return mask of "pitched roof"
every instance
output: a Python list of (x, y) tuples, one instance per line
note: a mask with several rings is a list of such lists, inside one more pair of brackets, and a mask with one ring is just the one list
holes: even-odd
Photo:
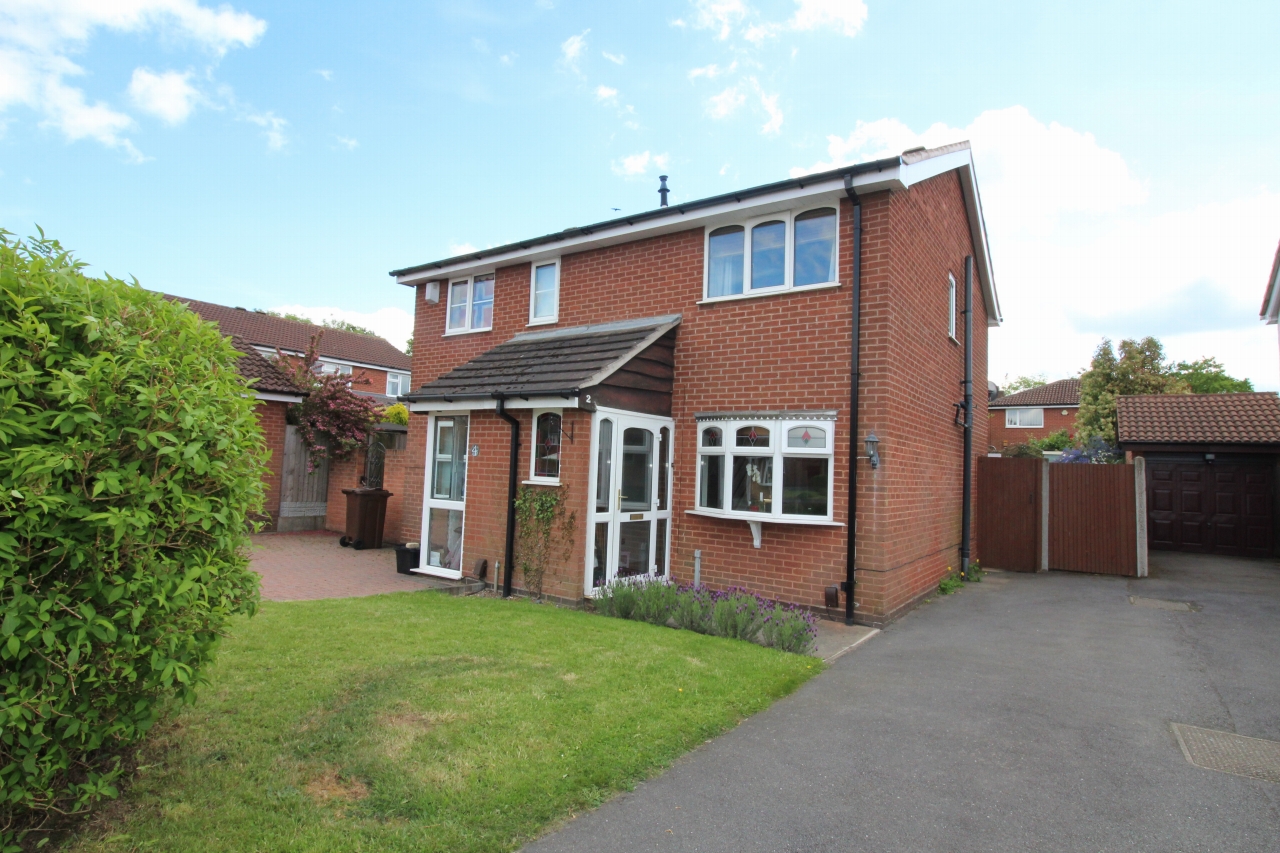
[(1243, 393), (1121, 396), (1117, 401), (1118, 437), (1121, 443), (1238, 444), (1263, 444), (1280, 443), (1280, 397), (1270, 392)]
[(504, 396), (571, 396), (581, 389), (593, 386), (606, 379), (642, 351), (680, 323), (680, 314), (660, 317), (521, 334), (493, 348), (405, 396), (410, 401), (446, 401)]
[(1053, 382), (996, 398), (987, 405), (989, 409), (1021, 407), (1079, 407), (1081, 380), (1076, 377)]
[(240, 337), (232, 336), (232, 345), (241, 355), (237, 364), (239, 373), (247, 380), (258, 380), (251, 385), (252, 392), (293, 395), (300, 398), (306, 396), (308, 392), (300, 388), (283, 372), (263, 356), (251, 345)]
[(312, 336), (322, 332), (318, 348), (320, 356), (355, 362), (408, 372), (411, 367), (411, 358), (380, 337), (332, 329), (257, 312), (174, 296), (166, 296), (186, 305), (206, 321), (217, 323), (223, 334), (237, 336), (251, 345), (294, 352), (306, 352)]

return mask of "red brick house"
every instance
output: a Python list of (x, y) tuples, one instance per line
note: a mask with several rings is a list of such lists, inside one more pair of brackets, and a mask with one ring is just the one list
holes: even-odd
[[(479, 560), (510, 563), (510, 498), (517, 483), (558, 490), (577, 520), (571, 556), (548, 569), (545, 592), (578, 602), (617, 576), (666, 575), (719, 587), (738, 585), (818, 609), (855, 573), (852, 618), (881, 625), (919, 602), (961, 558), (965, 434), (957, 404), (963, 400), (966, 346), (972, 349), (972, 387), (986, 389), (987, 329), (1001, 320), (969, 145), (963, 142), (694, 201), (395, 271), (397, 282), (415, 289), (414, 389), (403, 396), (412, 411), (407, 453), (411, 465), (400, 539), (422, 541), (422, 571), (451, 578), (473, 573)], [(987, 450), (985, 392), (973, 396), (972, 457)], [(973, 311), (964, 316), (966, 271)]]
[(243, 338), (232, 335), (232, 346), (241, 354), (237, 366), (240, 373), (250, 384), (250, 392), (256, 400), (257, 415), (269, 453), (267, 463), (269, 471), (265, 478), (266, 494), (264, 505), (264, 522), (266, 529), (275, 530), (279, 525), (286, 440), (286, 416), (288, 404), (302, 402), (307, 392), (297, 387), (293, 381)]
[(997, 398), (989, 402), (988, 448), (997, 453), (1008, 445), (1025, 443), (1030, 439), (1040, 439), (1065, 428), (1073, 437), (1076, 433), (1076, 418), (1079, 410), (1081, 381), (1078, 377), (1049, 383)]

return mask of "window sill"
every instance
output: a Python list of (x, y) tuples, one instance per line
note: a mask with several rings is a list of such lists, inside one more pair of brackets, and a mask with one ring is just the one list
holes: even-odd
[(527, 323), (527, 327), (553, 325), (558, 322), (558, 315), (557, 317), (532, 319)]
[(1005, 427), (1007, 429), (1043, 429), (1043, 426), (1032, 426), (1014, 425), (1010, 425), (1006, 424)]
[(691, 509), (684, 511), (688, 514), (731, 521), (759, 522), (808, 526), (833, 527), (846, 527), (845, 523), (825, 519), (790, 516), (778, 516), (759, 513), (733, 513), (735, 514), (717, 512), (708, 510)]
[(749, 292), (727, 296), (707, 297), (700, 300), (696, 303), (700, 305), (777, 296), (838, 288), (842, 285), (840, 281), (826, 283), (782, 288), (774, 288), (762, 289), (757, 292)]
[(459, 570), (452, 570), (442, 567), (428, 566), (415, 569), (410, 569), (410, 573), (456, 580), (461, 579), (463, 573)]
[(541, 486), (550, 487), (560, 487), (562, 484), (559, 479), (531, 478), (522, 481), (523, 485)]
[(444, 337), (483, 333), (492, 331), (492, 327), (480, 329), (465, 329), (446, 331), (443, 335)]

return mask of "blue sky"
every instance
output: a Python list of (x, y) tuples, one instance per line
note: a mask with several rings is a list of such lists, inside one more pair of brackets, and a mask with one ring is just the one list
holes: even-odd
[(375, 327), (399, 345), (409, 332), (410, 293), (387, 278), (387, 270), (610, 217), (656, 205), (657, 173), (670, 174), (674, 200), (694, 198), (924, 145), (972, 139), (1006, 325), (991, 334), (991, 374), (1074, 375), (1101, 338), (1157, 334), (1178, 359), (1213, 355), (1264, 389), (1280, 389), (1276, 330), (1258, 323), (1258, 307), (1280, 232), (1280, 73), (1271, 38), (1280, 30), (1278, 3), (1107, 3), (890, 3), (867, 0), (715, 0), (604, 4), (554, 0), (394, 3), (202, 3), (198, 0), (0, 0), (0, 227), (25, 236), (38, 224), (98, 270), (136, 279), (149, 288), (229, 304), (343, 317)]

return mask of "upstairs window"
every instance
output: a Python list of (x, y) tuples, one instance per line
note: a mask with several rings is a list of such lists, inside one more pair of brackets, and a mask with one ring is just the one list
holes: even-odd
[(558, 319), (558, 294), (559, 262), (557, 260), (544, 263), (535, 263), (532, 267), (530, 324), (553, 323)]
[(336, 374), (350, 376), (353, 370), (351, 365), (335, 363), (321, 360), (318, 363), (314, 371), (321, 375), (331, 375)]
[(819, 285), (836, 285), (837, 239), (837, 212), (835, 208), (818, 208), (797, 213), (785, 213), (714, 229), (708, 232), (706, 250), (707, 259), (705, 297), (709, 300), (766, 294)]
[(489, 273), (468, 278), (450, 281), (448, 297), (448, 309), (446, 333), (457, 333), (489, 330), (492, 329), (495, 273)]
[(407, 392), (407, 387), (409, 383), (409, 376), (405, 374), (390, 372), (387, 375), (386, 395), (395, 397)]
[(1044, 426), (1043, 414), (1044, 410), (1040, 408), (1012, 408), (1006, 410), (1006, 427), (1017, 428), (1039, 428)]

